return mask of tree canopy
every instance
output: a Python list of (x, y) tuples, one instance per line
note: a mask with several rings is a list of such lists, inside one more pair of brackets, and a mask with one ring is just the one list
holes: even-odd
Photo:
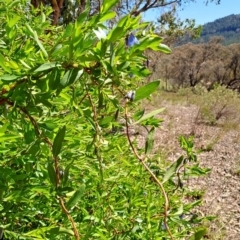
[[(63, 18), (63, 22), (67, 21), (74, 20), (87, 8), (89, 8), (89, 14), (92, 15), (97, 14), (101, 11), (101, 7), (103, 3), (103, 0), (93, 0), (89, 1), (85, 0), (74, 1), (62, 0), (31, 0), (31, 3), (34, 8), (40, 8), (40, 5), (51, 6), (53, 10), (53, 18), (52, 22), (54, 25), (58, 24), (61, 17)], [(121, 15), (129, 14), (133, 16), (137, 16), (142, 13), (152, 9), (156, 9), (169, 8), (171, 9), (177, 6), (185, 6), (183, 5), (189, 2), (193, 2), (196, 0), (123, 0), (119, 1), (114, 1), (116, 2), (114, 11), (115, 10), (118, 16), (123, 16)], [(207, 0), (206, 3), (207, 4), (210, 2), (214, 2), (218, 4), (220, 3), (220, 0)]]

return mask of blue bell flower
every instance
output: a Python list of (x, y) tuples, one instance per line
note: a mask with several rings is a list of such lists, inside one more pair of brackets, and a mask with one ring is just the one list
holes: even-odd
[(127, 39), (127, 46), (130, 47), (131, 47), (136, 44), (139, 44), (139, 42), (137, 38), (131, 33)]

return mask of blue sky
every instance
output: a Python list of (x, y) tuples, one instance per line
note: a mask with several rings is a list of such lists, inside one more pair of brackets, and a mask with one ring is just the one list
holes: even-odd
[[(204, 0), (197, 0), (197, 2), (195, 3), (190, 3), (185, 5), (183, 9), (178, 11), (178, 16), (183, 20), (187, 18), (194, 19), (196, 20), (196, 24), (203, 24), (209, 22), (211, 22), (219, 18), (221, 18), (227, 16), (231, 14), (240, 14), (240, 0), (221, 0), (221, 4), (217, 5), (213, 3), (209, 3), (207, 6), (204, 4)], [(144, 18), (147, 20), (156, 20), (157, 17), (161, 15), (161, 10), (150, 10), (145, 14)]]

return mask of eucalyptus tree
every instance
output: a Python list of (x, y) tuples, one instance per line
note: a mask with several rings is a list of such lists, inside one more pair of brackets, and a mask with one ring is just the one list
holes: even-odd
[[(53, 11), (53, 15), (52, 22), (54, 25), (58, 24), (60, 19), (65, 23), (76, 19), (78, 15), (86, 9), (86, 8), (90, 8), (89, 15), (99, 14), (100, 10), (104, 0), (43, 0), (31, 0), (31, 3), (34, 8), (39, 8), (43, 5), (47, 5), (52, 7)], [(195, 0), (120, 0), (114, 7), (116, 12), (118, 16), (123, 16), (121, 15), (129, 14), (133, 16), (137, 16), (152, 9), (164, 9), (164, 11), (168, 10), (169, 13), (173, 14), (176, 12), (171, 11), (177, 7), (184, 7), (186, 3), (195, 2)], [(220, 3), (220, 0), (208, 0), (204, 3), (214, 2), (218, 4)]]

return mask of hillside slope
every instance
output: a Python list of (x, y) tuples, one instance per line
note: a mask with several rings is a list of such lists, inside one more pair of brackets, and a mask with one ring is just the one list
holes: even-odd
[(236, 14), (232, 14), (232, 15), (227, 16), (208, 23), (203, 25), (203, 27), (202, 32), (200, 38), (199, 38), (195, 40), (191, 40), (189, 36), (185, 36), (185, 37), (180, 39), (179, 41), (179, 45), (185, 44), (185, 43), (189, 42), (198, 43), (207, 42), (211, 37), (216, 36), (220, 36), (224, 37), (224, 45), (228, 45), (234, 43), (239, 43), (240, 41), (240, 14), (234, 15)]

